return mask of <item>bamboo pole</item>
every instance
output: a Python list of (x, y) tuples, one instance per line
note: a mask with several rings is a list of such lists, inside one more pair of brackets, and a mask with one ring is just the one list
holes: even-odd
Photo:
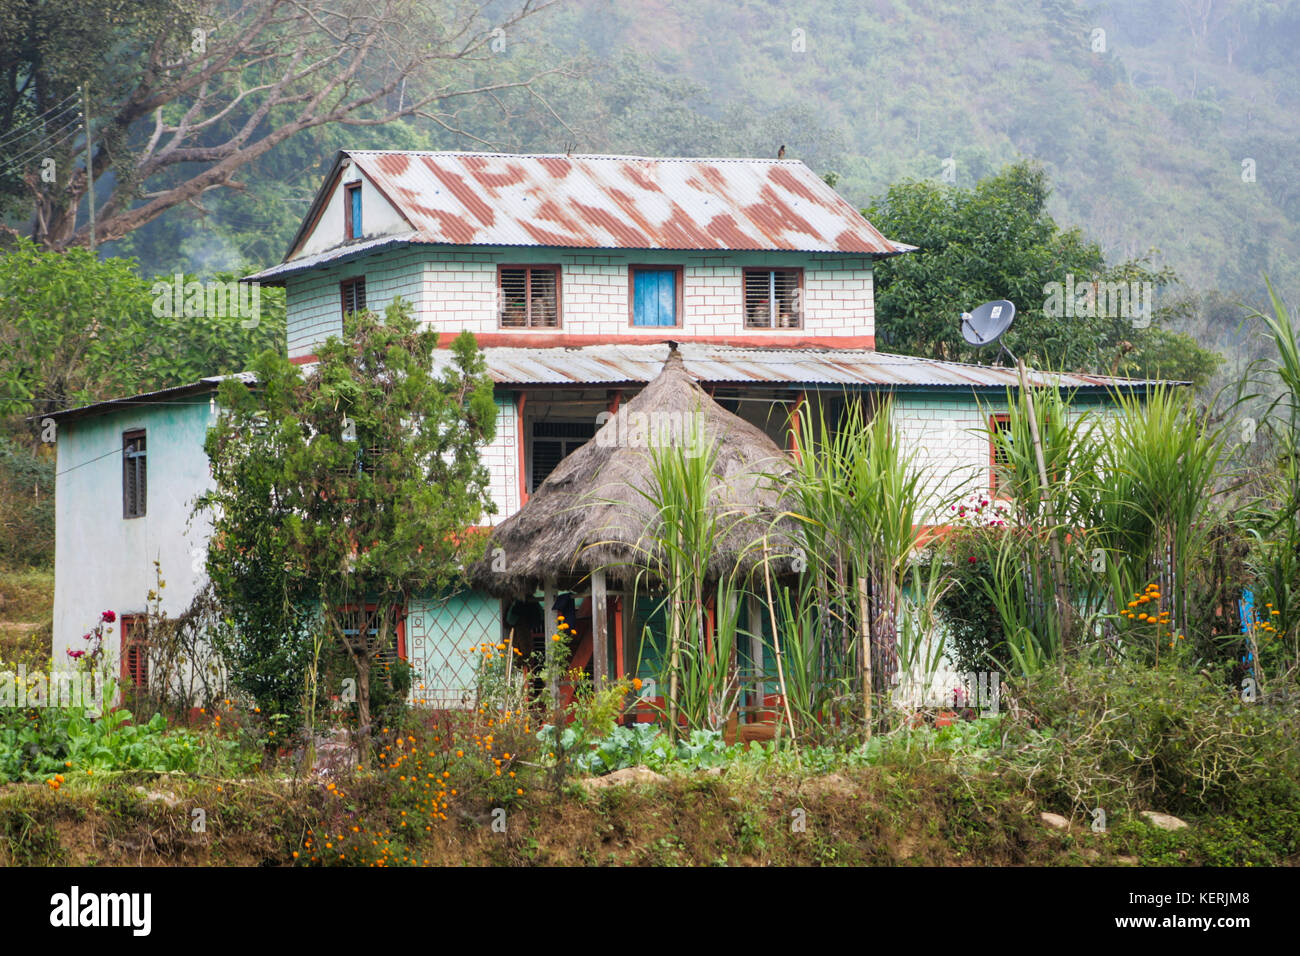
[(860, 575), (857, 580), (861, 641), (862, 645), (863, 696), (865, 730), (867, 738), (871, 737), (873, 716), (873, 680), (871, 656), (872, 649), (867, 580)]
[(1028, 385), (1024, 360), (1017, 358), (1017, 369), (1022, 392), (1025, 398), (1046, 518), (1049, 526), (1049, 540), (1052, 558), (1058, 617), (1061, 623), (1062, 650), (1070, 646), (1072, 617), (1066, 586), (1063, 560), (1054, 508), (1051, 502), (1049, 485), (1034, 400)]
[(780, 643), (770, 580), (770, 559), (765, 541), (764, 554), (764, 578), (767, 600), (773, 635), (774, 654), (776, 662), (779, 686), (786, 713), (792, 744), (795, 739), (795, 732), (788, 694), (783, 672), (781, 647)]

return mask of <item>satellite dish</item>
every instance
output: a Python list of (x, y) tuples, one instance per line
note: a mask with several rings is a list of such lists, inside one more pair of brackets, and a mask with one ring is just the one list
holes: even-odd
[(966, 341), (972, 345), (980, 347), (996, 342), (1009, 328), (1015, 315), (1015, 305), (1007, 300), (996, 300), (979, 305), (973, 312), (963, 312), (961, 318), (961, 331)]

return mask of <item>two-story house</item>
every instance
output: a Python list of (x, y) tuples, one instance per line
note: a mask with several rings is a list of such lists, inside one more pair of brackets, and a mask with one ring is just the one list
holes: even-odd
[[(833, 403), (848, 394), (892, 394), (897, 431), (922, 470), (936, 504), (969, 480), (992, 481), (986, 418), (1016, 384), (1014, 370), (887, 355), (875, 351), (872, 270), (876, 260), (913, 251), (885, 237), (800, 161), (749, 159), (693, 159), (345, 150), (338, 154), (282, 263), (245, 280), (285, 286), (288, 312), (287, 349), (294, 362), (311, 363), (316, 345), (341, 331), (344, 313), (365, 308), (380, 311), (399, 295), (448, 341), (465, 328), (475, 333), (497, 387), (498, 429), (485, 453), (499, 522), (519, 509), (561, 459), (593, 436), (600, 415), (628, 399), (657, 375), (675, 341), (688, 371), (721, 405), (787, 444), (790, 410), (813, 398)], [(201, 584), (204, 529), (186, 529), (180, 502), (194, 498), (208, 482), (202, 445), (215, 381), (60, 414), (55, 656), (72, 647), (102, 609), (139, 613), (158, 557), (170, 582), (164, 609), (181, 611)], [(439, 706), (459, 706), (472, 682), (471, 644), (502, 635), (502, 602), (470, 591), (411, 603), (399, 645), (427, 685), (421, 696)], [(1053, 376), (1079, 402), (1103, 402), (1116, 380), (1083, 376)]]

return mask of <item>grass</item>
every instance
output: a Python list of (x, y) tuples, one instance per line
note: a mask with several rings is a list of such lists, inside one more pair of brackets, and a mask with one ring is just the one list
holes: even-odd
[[(952, 764), (922, 758), (815, 774), (741, 765), (716, 773), (670, 773), (663, 784), (607, 788), (589, 796), (576, 789), (536, 793), (510, 810), (504, 834), (470, 818), (457, 818), (406, 845), (409, 861), (439, 865), (1266, 865), (1300, 863), (1296, 842), (1298, 810), (1243, 808), (1241, 814), (1189, 817), (1190, 828), (1174, 832), (1159, 831), (1131, 815), (1111, 818), (1107, 833), (1092, 833), (1087, 819), (1075, 819), (1069, 832), (1050, 829), (1039, 821), (1033, 798), (992, 772), (965, 773)], [(244, 784), (172, 776), (128, 775), (57, 793), (35, 784), (0, 788), (0, 865), (291, 865), (307, 831), (319, 828), (332, 800), (323, 785), (266, 780)], [(359, 818), (379, 809), (369, 803), (383, 794), (360, 783), (349, 787), (350, 804)], [(204, 810), (205, 828), (194, 831), (194, 810)]]
[(0, 567), (0, 666), (11, 667), (24, 662), (29, 670), (44, 668), (49, 660), (52, 634), (52, 615), (54, 592), (54, 568)]

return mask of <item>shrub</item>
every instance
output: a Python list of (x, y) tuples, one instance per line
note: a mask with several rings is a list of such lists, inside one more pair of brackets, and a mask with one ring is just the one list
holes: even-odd
[(1249, 793), (1283, 783), (1293, 801), (1300, 798), (1300, 747), (1295, 694), (1280, 694), (1268, 702), (1245, 703), (1239, 690), (1205, 670), (1191, 673), (1172, 662), (1158, 668), (1131, 662), (1108, 665), (1072, 660), (1063, 669), (1047, 668), (1020, 683), (1011, 695), (1016, 699), (1010, 733), (1022, 737), (1042, 729), (1037, 745), (1020, 747), (1011, 763), (1029, 789), (1065, 809), (1152, 809), (1171, 812), (1207, 813), (1237, 807)]

